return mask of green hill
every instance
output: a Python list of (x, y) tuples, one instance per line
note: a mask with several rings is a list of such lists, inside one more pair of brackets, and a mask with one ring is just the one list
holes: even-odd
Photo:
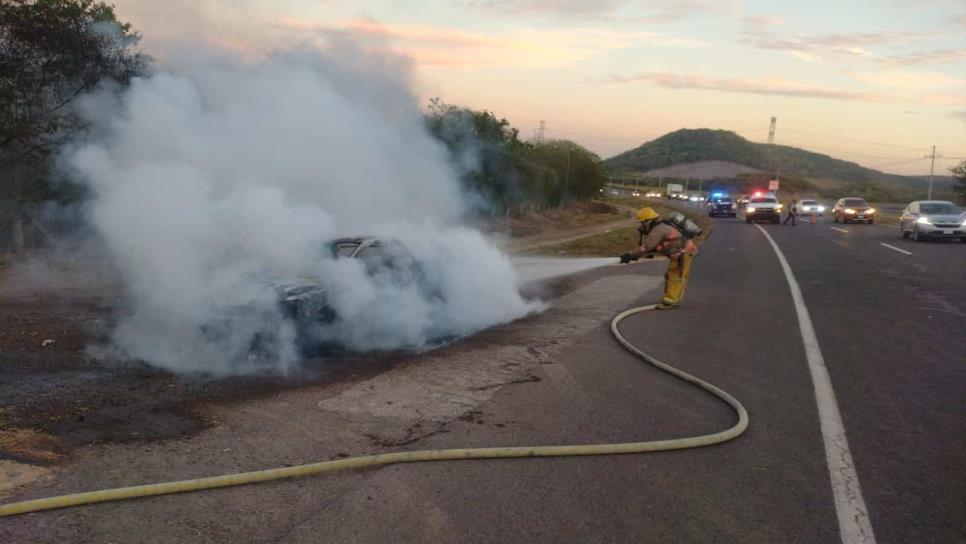
[[(768, 145), (751, 142), (730, 131), (705, 129), (681, 129), (603, 161), (605, 168), (611, 175), (644, 174), (652, 170), (678, 164), (713, 160), (731, 162), (771, 172), (780, 171), (782, 178), (797, 178), (812, 181), (834, 182), (818, 185), (828, 193), (869, 190), (894, 194), (896, 199), (921, 198), (918, 194), (928, 185), (928, 177), (895, 175), (864, 167), (856, 163), (790, 146), (776, 145), (770, 151)], [(936, 192), (945, 192), (951, 182), (951, 178), (936, 175)]]

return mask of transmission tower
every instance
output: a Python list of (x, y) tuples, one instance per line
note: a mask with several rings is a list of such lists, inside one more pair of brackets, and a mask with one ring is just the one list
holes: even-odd
[(537, 143), (542, 144), (544, 141), (545, 125), (545, 121), (541, 119), (540, 124), (537, 136)]

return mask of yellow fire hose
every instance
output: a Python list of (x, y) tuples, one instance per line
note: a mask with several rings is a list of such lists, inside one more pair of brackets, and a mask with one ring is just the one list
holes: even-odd
[(475, 448), (411, 451), (356, 457), (289, 467), (188, 480), (135, 486), (72, 494), (0, 505), (0, 517), (73, 506), (225, 487), (353, 469), (403, 463), (450, 460), (629, 454), (703, 447), (728, 441), (742, 434), (748, 426), (748, 415), (741, 403), (725, 391), (692, 375), (664, 363), (645, 353), (626, 340), (619, 330), (619, 323), (628, 316), (653, 309), (653, 305), (630, 309), (616, 316), (611, 323), (611, 330), (618, 342), (637, 357), (661, 370), (702, 389), (724, 401), (737, 413), (738, 421), (730, 428), (713, 434), (657, 441), (605, 444)]

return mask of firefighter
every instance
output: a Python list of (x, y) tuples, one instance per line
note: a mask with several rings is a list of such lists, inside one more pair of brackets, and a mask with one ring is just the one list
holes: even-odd
[(665, 277), (665, 289), (661, 302), (656, 308), (662, 310), (675, 309), (683, 299), (692, 261), (697, 252), (697, 248), (691, 240), (685, 238), (681, 230), (669, 222), (665, 221), (651, 207), (644, 207), (637, 212), (640, 236), (639, 246), (636, 250), (621, 255), (620, 260), (622, 264), (638, 259), (642, 256), (650, 257), (655, 253), (660, 253), (668, 257), (669, 262)]

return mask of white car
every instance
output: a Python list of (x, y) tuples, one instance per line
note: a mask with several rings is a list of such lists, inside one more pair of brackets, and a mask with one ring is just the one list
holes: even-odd
[(802, 200), (792, 205), (792, 212), (796, 215), (810, 215), (814, 214), (820, 217), (824, 216), (825, 206), (814, 200)]
[(639, 197), (641, 196), (640, 192), (639, 192), (635, 190), (630, 194), (634, 197)]

